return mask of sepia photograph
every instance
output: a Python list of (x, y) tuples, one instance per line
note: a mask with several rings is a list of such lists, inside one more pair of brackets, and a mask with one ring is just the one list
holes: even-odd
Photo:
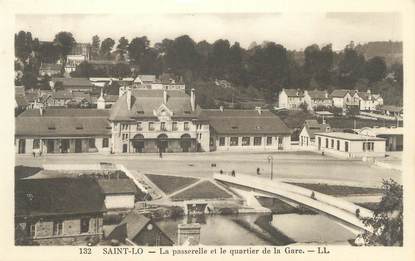
[(404, 151), (404, 59), (403, 15), (397, 12), (308, 12), (299, 10), (295, 12), (269, 12), (217, 13), (211, 12), (153, 13), (15, 13), (14, 36), (14, 238), (14, 246), (129, 246), (344, 246), (349, 248), (380, 246), (404, 247), (404, 228), (403, 161)]

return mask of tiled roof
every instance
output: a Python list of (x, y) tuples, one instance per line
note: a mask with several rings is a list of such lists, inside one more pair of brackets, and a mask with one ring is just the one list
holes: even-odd
[(304, 125), (311, 139), (315, 138), (315, 134), (317, 133), (326, 132), (329, 130), (330, 130), (330, 125), (326, 124), (320, 124), (316, 121), (318, 120), (305, 120)]
[(156, 76), (154, 75), (138, 75), (139, 79), (144, 82), (155, 82), (156, 80)]
[(331, 94), (330, 93), (329, 97), (336, 98), (341, 98), (345, 97), (346, 94), (352, 92), (352, 90), (342, 89), (335, 89), (337, 90), (333, 90)]
[(15, 136), (33, 136), (40, 137), (45, 136), (49, 137), (70, 136), (109, 136), (111, 132), (111, 127), (108, 119), (109, 111), (105, 110), (87, 109), (67, 109), (49, 108), (44, 110), (43, 116), (40, 116), (39, 110), (28, 110), (19, 115), (16, 119), (15, 124)]
[(269, 111), (262, 111), (260, 115), (256, 110), (224, 110), (223, 112), (219, 110), (202, 110), (200, 117), (201, 120), (207, 120), (216, 133), (221, 134), (245, 134), (249, 135), (258, 134), (270, 134), (274, 135), (283, 134), (291, 134), (291, 130), (287, 126), (278, 116)]
[(84, 214), (101, 212), (105, 211), (104, 196), (95, 180), (88, 178), (58, 178), (48, 179), (23, 179), (15, 181), (15, 216), (35, 216), (58, 215)]
[[(131, 109), (128, 111), (127, 102), (127, 95), (125, 94), (119, 98), (111, 108), (110, 120), (130, 120), (131, 118), (144, 117), (155, 117), (153, 111), (158, 109), (163, 103), (163, 90), (133, 90), (131, 94)], [(198, 114), (199, 109), (197, 106), (196, 111), (191, 112), (190, 96), (181, 91), (175, 91), (167, 91), (167, 102), (166, 104), (167, 108), (173, 112), (173, 117), (177, 117), (196, 118)]]
[(284, 90), (288, 97), (303, 97), (304, 95), (303, 91), (302, 90), (294, 89), (284, 89)]
[(103, 193), (106, 194), (134, 194), (137, 192), (137, 188), (133, 181), (131, 179), (127, 178), (122, 178), (118, 179), (98, 179), (97, 182), (101, 188)]

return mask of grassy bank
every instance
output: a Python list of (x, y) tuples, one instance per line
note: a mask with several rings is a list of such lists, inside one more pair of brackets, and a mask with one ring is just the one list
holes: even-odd
[(381, 194), (382, 190), (377, 188), (358, 187), (354, 186), (335, 185), (331, 185), (320, 183), (287, 183), (290, 184), (295, 185), (308, 189), (325, 194), (339, 197), (343, 196), (358, 195), (362, 195)]

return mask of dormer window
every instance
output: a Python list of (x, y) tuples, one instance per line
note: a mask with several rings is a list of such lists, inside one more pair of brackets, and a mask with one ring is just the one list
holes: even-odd
[(237, 126), (233, 126), (230, 128), (234, 129), (238, 129), (238, 127)]

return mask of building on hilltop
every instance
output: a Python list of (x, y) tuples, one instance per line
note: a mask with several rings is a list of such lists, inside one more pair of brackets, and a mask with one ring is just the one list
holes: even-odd
[(304, 92), (299, 89), (282, 89), (282, 90), (279, 94), (279, 101), (278, 106), (279, 108), (294, 109), (300, 109), (300, 105), (304, 102)]
[(319, 107), (331, 107), (333, 104), (333, 102), (327, 91), (317, 90), (311, 90), (309, 91), (305, 90), (304, 93), (304, 101), (307, 105), (307, 109), (313, 111), (317, 109)]
[(381, 94), (372, 94), (370, 89), (369, 89), (365, 92), (359, 92), (356, 90), (353, 96), (354, 99), (357, 104), (358, 101), (360, 111), (373, 111), (377, 109), (379, 107), (383, 105), (383, 98), (379, 95)]

